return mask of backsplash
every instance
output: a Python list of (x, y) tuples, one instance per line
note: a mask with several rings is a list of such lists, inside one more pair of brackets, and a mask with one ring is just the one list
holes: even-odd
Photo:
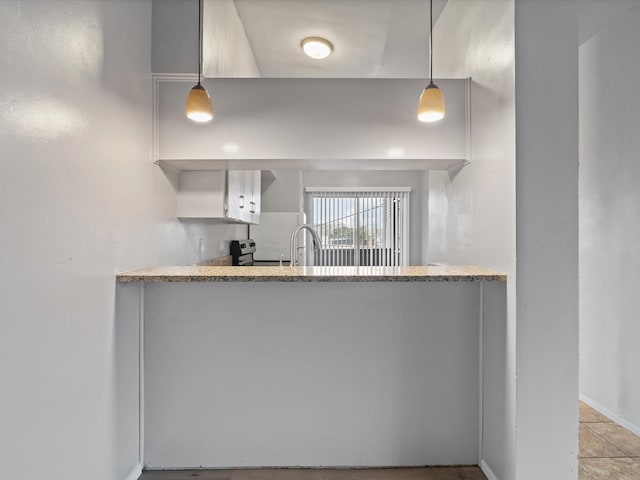
[(197, 220), (180, 220), (180, 224), (184, 230), (187, 238), (187, 245), (184, 251), (183, 265), (205, 264), (205, 262), (220, 258), (230, 254), (230, 241), (236, 239), (247, 239), (247, 225), (225, 224), (216, 223)]
[(227, 255), (221, 257), (213, 258), (199, 262), (197, 265), (200, 266), (232, 266), (233, 262), (233, 259), (231, 255)]

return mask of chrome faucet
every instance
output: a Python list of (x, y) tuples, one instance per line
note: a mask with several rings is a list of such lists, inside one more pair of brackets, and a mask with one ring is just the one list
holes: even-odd
[(317, 232), (311, 225), (304, 224), (296, 227), (293, 231), (291, 235), (290, 242), (290, 266), (293, 267), (296, 265), (296, 237), (299, 231), (304, 229), (308, 230), (311, 234), (313, 238), (314, 247), (314, 251), (319, 250), (321, 245), (321, 241), (319, 236)]

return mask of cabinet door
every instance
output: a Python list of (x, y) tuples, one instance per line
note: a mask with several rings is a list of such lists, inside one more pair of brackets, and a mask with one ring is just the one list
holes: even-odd
[(251, 217), (250, 222), (256, 224), (260, 224), (261, 200), (261, 171), (258, 170), (249, 172), (251, 181), (251, 211), (250, 209)]
[(247, 217), (249, 209), (249, 199), (247, 199), (246, 194), (245, 178), (246, 176), (244, 171), (230, 170), (227, 174), (227, 204), (228, 208), (227, 217), (233, 219), (240, 221), (247, 221)]

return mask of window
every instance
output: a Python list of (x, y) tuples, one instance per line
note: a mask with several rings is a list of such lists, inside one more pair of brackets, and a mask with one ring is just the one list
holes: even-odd
[(314, 264), (325, 266), (397, 266), (408, 265), (409, 243), (409, 202), (410, 188), (389, 188), (345, 189), (309, 187), (305, 190), (309, 195), (310, 216), (322, 242), (321, 250), (314, 252)]

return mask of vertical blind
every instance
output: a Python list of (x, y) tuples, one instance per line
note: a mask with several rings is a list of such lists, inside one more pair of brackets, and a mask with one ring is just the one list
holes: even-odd
[(331, 266), (400, 266), (408, 264), (409, 210), (410, 188), (385, 188), (361, 190), (344, 190), (308, 187), (306, 191), (309, 195), (312, 222), (322, 241), (321, 250), (314, 252), (314, 265)]

